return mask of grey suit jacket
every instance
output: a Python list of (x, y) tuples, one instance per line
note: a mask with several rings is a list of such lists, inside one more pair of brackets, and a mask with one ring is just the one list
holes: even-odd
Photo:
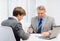
[[(53, 29), (53, 26), (55, 26), (55, 23), (54, 18), (50, 17), (46, 15), (43, 19), (41, 32), (44, 32), (49, 31)], [(38, 17), (36, 16), (37, 17), (33, 17), (31, 21), (31, 26), (29, 27), (33, 28), (34, 33), (36, 33), (38, 30)]]
[(30, 34), (25, 33), (23, 29), (22, 28), (22, 24), (20, 23), (15, 19), (11, 17), (9, 17), (9, 18), (1, 23), (2, 26), (8, 26), (12, 28), (16, 39), (17, 37), (18, 39), (18, 36), (24, 40), (28, 39), (29, 35)]

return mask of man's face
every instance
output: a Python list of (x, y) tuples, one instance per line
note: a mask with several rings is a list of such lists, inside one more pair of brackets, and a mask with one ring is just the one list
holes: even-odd
[(45, 10), (37, 10), (38, 16), (39, 18), (43, 18), (45, 15)]

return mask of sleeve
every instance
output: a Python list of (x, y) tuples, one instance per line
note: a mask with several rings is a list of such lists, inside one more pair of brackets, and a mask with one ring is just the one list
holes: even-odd
[(32, 27), (33, 21), (33, 17), (31, 20), (31, 24), (28, 29), (32, 28), (33, 29), (33, 33), (35, 33), (34, 30), (33, 25)]
[(21, 23), (19, 23), (17, 24), (15, 29), (16, 29), (18, 36), (20, 36), (20, 38), (24, 39), (22, 40), (27, 40), (29, 38), (29, 34), (24, 32), (24, 29), (23, 31)]
[(55, 28), (52, 26), (56, 26), (54, 17), (52, 20), (51, 29), (49, 32), (51, 36), (52, 32), (51, 31)]
[(31, 24), (29, 28), (33, 28), (32, 24), (33, 20), (33, 17), (31, 20)]
[(51, 30), (55, 29), (52, 27), (56, 26), (54, 17), (52, 20), (51, 29)]

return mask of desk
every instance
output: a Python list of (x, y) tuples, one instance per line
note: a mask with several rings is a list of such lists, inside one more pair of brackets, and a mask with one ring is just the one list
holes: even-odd
[(60, 34), (55, 38), (50, 40), (42, 39), (38, 37), (42, 35), (38, 34), (31, 34), (28, 40), (23, 40), (26, 41), (60, 41)]

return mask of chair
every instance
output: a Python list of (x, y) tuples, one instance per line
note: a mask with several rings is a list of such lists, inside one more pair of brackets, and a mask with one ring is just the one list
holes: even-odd
[(0, 27), (0, 41), (16, 41), (12, 30), (11, 27), (1, 26)]

